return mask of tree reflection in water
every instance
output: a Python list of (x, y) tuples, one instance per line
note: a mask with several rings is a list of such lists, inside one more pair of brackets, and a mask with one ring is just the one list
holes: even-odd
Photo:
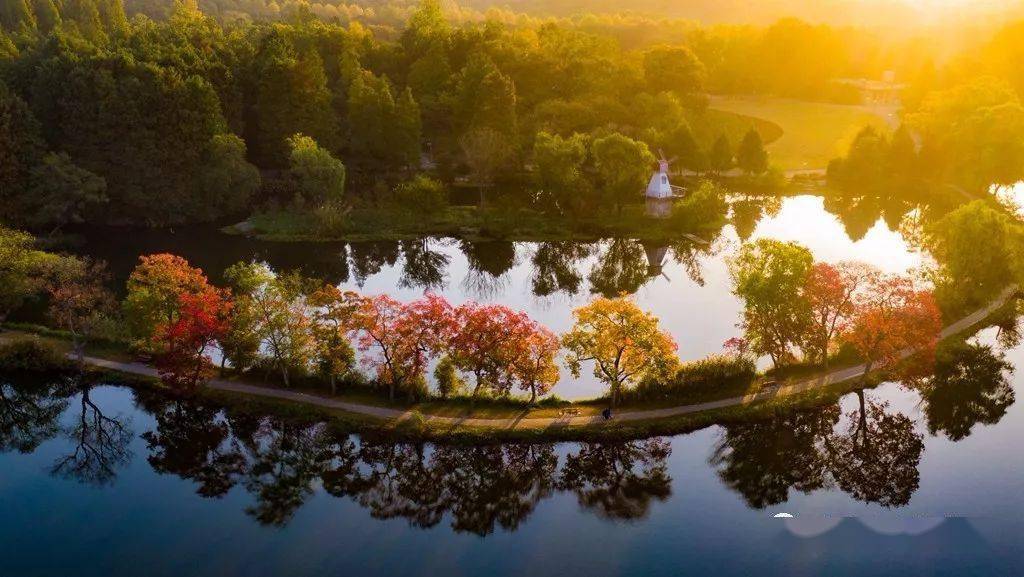
[(593, 510), (602, 518), (631, 520), (644, 518), (648, 514), (653, 500), (664, 501), (671, 495), (671, 478), (667, 473), (666, 460), (671, 453), (671, 446), (667, 440), (658, 438), (641, 441), (601, 443), (583, 443), (577, 454), (568, 456), (559, 481), (559, 487), (575, 493), (581, 506)]
[(547, 296), (558, 293), (564, 293), (570, 296), (578, 294), (583, 277), (579, 269), (579, 262), (593, 255), (593, 246), (589, 244), (579, 243), (571, 241), (540, 242), (531, 258), (532, 267), (531, 286), (533, 294), (537, 296)]
[(431, 239), (426, 238), (415, 240), (401, 241), (400, 244), (403, 256), (403, 265), (398, 285), (404, 288), (421, 288), (425, 290), (434, 290), (444, 288), (447, 275), (447, 267), (450, 261), (449, 256), (443, 253), (432, 249), (430, 245)]
[(910, 384), (921, 393), (923, 409), (929, 433), (933, 435), (942, 434), (954, 442), (968, 437), (977, 424), (993, 425), (999, 422), (1016, 399), (1009, 377), (1014, 367), (1000, 354), (996, 354), (991, 347), (977, 344), (962, 344), (943, 351), (938, 360), (934, 374)]
[(72, 443), (72, 450), (55, 461), (51, 469), (53, 475), (76, 480), (87, 484), (102, 485), (111, 484), (117, 476), (118, 470), (129, 462), (132, 456), (129, 446), (134, 434), (130, 426), (130, 419), (117, 415), (108, 415), (90, 396), (96, 384), (90, 375), (81, 375), (69, 378), (65, 386), (70, 394), (78, 396), (78, 403), (72, 403), (72, 424), (64, 428), (64, 434)]
[(515, 243), (507, 241), (497, 241), (473, 242), (462, 240), (459, 245), (467, 260), (468, 268), (466, 275), (462, 282), (462, 286), (467, 293), (481, 299), (493, 298), (507, 288), (508, 280), (506, 273), (512, 269), (517, 263)]
[(761, 509), (786, 502), (791, 488), (806, 493), (825, 487), (828, 483), (829, 462), (822, 446), (839, 420), (840, 412), (837, 404), (821, 409), (781, 412), (767, 419), (726, 426), (714, 448), (710, 462), (717, 470), (720, 478), (727, 486), (741, 494), (751, 507)]
[(68, 400), (54, 394), (54, 386), (49, 381), (38, 381), (34, 379), (19, 379), (10, 381), (4, 380), (0, 381), (0, 453), (15, 451), (26, 454), (32, 452), (42, 443), (56, 436), (60, 430), (59, 417), (68, 408)]
[(893, 507), (906, 505), (919, 484), (918, 466), (924, 446), (921, 435), (915, 431), (913, 422), (905, 415), (890, 410), (887, 404), (866, 400), (864, 391), (858, 391), (858, 407), (841, 421), (837, 404), (813, 410), (782, 412), (768, 419), (725, 426), (710, 461), (726, 484), (741, 494), (750, 506), (758, 509), (786, 502), (790, 488), (807, 493), (818, 489), (836, 487), (858, 500)]
[[(191, 481), (202, 497), (219, 498), (240, 487), (253, 498), (246, 512), (261, 524), (284, 527), (320, 486), (330, 495), (354, 501), (378, 519), (405, 519), (413, 527), (427, 528), (446, 523), (455, 531), (481, 535), (517, 529), (544, 500), (558, 493), (573, 495), (582, 508), (608, 520), (639, 520), (673, 493), (667, 462), (672, 447), (666, 438), (567, 445), (511, 443), (474, 446), (397, 442), (371, 436), (358, 437), (318, 424), (224, 408), (140, 390), (135, 392), (136, 408), (152, 415), (154, 424), (142, 436), (152, 470)], [(906, 506), (920, 483), (918, 468), (924, 447), (923, 436), (910, 418), (860, 390), (855, 406), (844, 416), (837, 402), (814, 409), (779, 411), (765, 418), (723, 425), (709, 462), (725, 485), (742, 496), (749, 506), (760, 509), (786, 502), (791, 490), (807, 493), (821, 489), (838, 489), (858, 500), (890, 507)], [(88, 483), (109, 484), (131, 457), (129, 445), (133, 435), (128, 421), (105, 410), (93, 395), (95, 382), (81, 376), (54, 385), (4, 382), (0, 387), (0, 450), (29, 452), (63, 433), (71, 448), (53, 465), (53, 474)], [(955, 441), (967, 437), (977, 424), (998, 423), (1014, 400), (1007, 362), (989, 347), (968, 343), (941, 351), (934, 374), (904, 383), (920, 392), (927, 430)]]
[(600, 254), (596, 263), (588, 277), (591, 287), (591, 292), (609, 298), (613, 298), (622, 294), (633, 294), (644, 284), (649, 280), (647, 273), (648, 268), (647, 259), (643, 246), (637, 241), (625, 239), (612, 239)]
[(193, 401), (165, 400), (153, 394), (137, 392), (137, 406), (157, 415), (155, 429), (142, 434), (150, 450), (149, 462), (157, 472), (174, 474), (197, 483), (200, 496), (220, 497), (239, 484), (255, 499), (247, 512), (262, 524), (284, 526), (313, 493), (318, 482), (332, 496), (351, 499), (380, 519), (405, 518), (413, 527), (435, 527), (447, 516), (454, 531), (486, 535), (498, 529), (513, 530), (534, 511), (537, 504), (557, 491), (574, 492), (583, 506), (611, 519), (637, 519), (647, 515), (651, 502), (668, 498), (672, 489), (665, 462), (671, 450), (664, 439), (584, 445), (568, 456), (561, 472), (554, 444), (501, 444), (474, 446), (402, 443), (369, 437), (362, 439), (334, 433), (322, 424), (299, 424), (270, 417), (226, 412), (196, 405)]
[(894, 507), (906, 505), (919, 485), (920, 475), (918, 467), (924, 447), (921, 434), (915, 431), (914, 424), (906, 415), (888, 410), (888, 403), (866, 402), (864, 391), (858, 391), (859, 407), (848, 415), (848, 426), (845, 434), (827, 436), (825, 440), (831, 472), (840, 489), (861, 501), (880, 504), (884, 507)]

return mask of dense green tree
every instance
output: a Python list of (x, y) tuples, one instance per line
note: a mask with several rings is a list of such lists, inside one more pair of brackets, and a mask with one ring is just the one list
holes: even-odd
[(312, 206), (318, 206), (324, 204), (338, 206), (343, 200), (345, 188), (346, 170), (344, 164), (318, 145), (316, 141), (307, 136), (297, 134), (287, 140), (290, 148), (290, 172), (297, 188), (297, 193), (302, 203)]
[(42, 34), (48, 34), (61, 23), (62, 19), (55, 0), (32, 0), (31, 4), (35, 15), (37, 28)]
[(755, 129), (751, 128), (745, 135), (736, 151), (736, 163), (739, 168), (750, 175), (759, 175), (765, 172), (768, 168), (768, 154), (765, 148), (759, 132)]
[(715, 141), (708, 155), (708, 168), (716, 174), (720, 174), (729, 170), (734, 166), (734, 159), (732, 147), (727, 136), (722, 133)]
[(49, 227), (58, 228), (66, 224), (83, 222), (88, 210), (107, 202), (105, 180), (90, 172), (80, 168), (73, 163), (68, 155), (50, 153), (43, 158), (40, 164), (32, 169), (29, 188), (26, 195), (18, 202), (16, 219), (32, 228)]
[(257, 57), (257, 82), (255, 100), (255, 117), (256, 143), (253, 147), (255, 155), (262, 166), (286, 166), (289, 153), (287, 140), (293, 133), (307, 134), (331, 152), (337, 149), (338, 122), (333, 107), (322, 58), (312, 48), (298, 49), (282, 34), (278, 33), (266, 38)]
[(814, 260), (809, 250), (799, 244), (771, 239), (760, 239), (752, 243), (744, 244), (736, 256), (728, 262), (734, 293), (744, 304), (742, 326), (753, 351), (762, 355), (769, 355), (776, 366), (781, 366), (792, 360), (794, 347), (799, 345), (801, 336), (806, 333), (811, 313), (810, 306), (801, 294)]
[(931, 93), (917, 112), (909, 117), (908, 122), (921, 133), (925, 142), (937, 153), (930, 160), (927, 170), (959, 184), (974, 192), (983, 192), (993, 184), (1010, 185), (1024, 178), (1024, 143), (1017, 137), (1024, 129), (1024, 109), (1017, 95), (1002, 81), (985, 78), (944, 91)]
[(549, 210), (575, 216), (581, 214), (590, 202), (590, 188), (583, 174), (583, 165), (587, 157), (586, 137), (578, 134), (565, 138), (545, 132), (539, 132), (534, 142), (533, 156), (535, 180), (540, 204)]
[(489, 130), (495, 131), (513, 142), (518, 133), (515, 88), (511, 79), (500, 71), (490, 58), (481, 54), (474, 54), (458, 74), (452, 102), (452, 111), (457, 133), (463, 135), (472, 131)]
[(258, 169), (247, 162), (245, 141), (233, 134), (218, 134), (213, 137), (207, 146), (207, 160), (199, 174), (198, 186), (203, 192), (203, 196), (207, 201), (207, 212), (199, 217), (204, 220), (212, 220), (218, 216), (237, 213), (246, 209), (260, 188), (261, 178)]
[(1024, 240), (1024, 231), (1005, 214), (995, 209), (981, 199), (958, 208), (928, 228), (926, 242), (938, 265), (934, 273), (937, 298), (945, 310), (958, 311), (986, 303), (1004, 287), (1013, 282), (1021, 274), (1019, 250)]
[(670, 91), (680, 95), (688, 95), (702, 91), (705, 72), (704, 66), (692, 51), (685, 46), (657, 46), (644, 53), (643, 60), (644, 79), (647, 86), (652, 92)]
[(15, 32), (26, 32), (35, 30), (37, 25), (35, 15), (29, 0), (5, 0), (0, 6), (0, 28)]
[(43, 154), (45, 146), (39, 132), (40, 128), (27, 104), (0, 81), (0, 217), (10, 219), (14, 215), (19, 199), (27, 188), (31, 171), (39, 162)]
[(640, 197), (644, 190), (645, 183), (649, 175), (654, 159), (646, 144), (634, 140), (621, 134), (616, 133), (593, 141), (591, 152), (601, 188), (609, 203), (621, 213), (623, 205)]
[(410, 90), (406, 90), (397, 98), (393, 95), (390, 81), (385, 77), (378, 77), (364, 70), (353, 82), (348, 92), (348, 117), (350, 132), (349, 148), (353, 155), (366, 165), (376, 169), (415, 166), (419, 160), (421, 132), (420, 112)]

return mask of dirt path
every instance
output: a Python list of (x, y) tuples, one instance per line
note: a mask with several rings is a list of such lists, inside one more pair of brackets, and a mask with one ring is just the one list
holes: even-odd
[[(395, 409), (351, 402), (294, 391), (223, 380), (212, 380), (206, 386), (216, 390), (285, 400), (398, 422), (418, 415), (423, 421), (432, 424), (500, 429), (541, 429), (560, 426), (583, 426), (605, 422), (600, 415), (569, 417), (526, 418), (521, 416), (501, 419), (439, 416), (419, 413), (415, 411)], [(709, 410), (752, 404), (848, 381), (863, 376), (866, 367), (862, 365), (834, 371), (818, 377), (752, 394), (702, 403), (657, 409), (615, 413), (614, 420), (619, 421), (644, 421), (697, 413)], [(1017, 289), (1015, 285), (1003, 291), (993, 302), (943, 329), (940, 338), (952, 336), (976, 324), (1004, 305)], [(141, 376), (158, 377), (157, 371), (151, 367), (140, 363), (127, 363), (86, 356), (84, 362), (88, 365)], [(909, 350), (903, 353), (904, 358), (915, 351)]]

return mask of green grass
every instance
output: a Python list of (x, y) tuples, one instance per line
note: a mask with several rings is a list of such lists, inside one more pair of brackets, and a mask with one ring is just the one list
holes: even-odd
[(688, 111), (687, 118), (696, 139), (705, 150), (709, 150), (715, 141), (720, 135), (725, 134), (733, 145), (739, 143), (750, 128), (755, 128), (761, 136), (764, 143), (768, 144), (776, 141), (783, 136), (785, 130), (776, 123), (766, 119), (736, 112), (712, 108), (708, 108), (702, 111)]
[[(772, 162), (783, 170), (824, 169), (831, 159), (845, 153), (855, 134), (867, 124), (886, 129), (887, 124), (879, 111), (864, 106), (842, 105), (766, 97), (713, 97), (710, 104), (711, 109), (759, 118), (781, 127), (782, 134), (768, 146)], [(763, 131), (761, 136), (768, 142), (766, 135)]]

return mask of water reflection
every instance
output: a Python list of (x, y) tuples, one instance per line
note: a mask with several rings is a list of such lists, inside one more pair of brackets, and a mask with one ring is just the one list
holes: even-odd
[(942, 434), (954, 442), (968, 437), (977, 424), (992, 425), (998, 423), (1016, 399), (1009, 377), (1014, 367), (990, 346), (978, 344), (964, 344), (949, 349), (937, 359), (934, 374), (911, 383), (920, 393), (929, 433), (933, 435)]
[(134, 436), (130, 419), (121, 415), (111, 415), (92, 400), (92, 391), (97, 384), (89, 374), (70, 378), (65, 384), (77, 398), (77, 402), (71, 402), (71, 424), (62, 430), (70, 442), (71, 450), (56, 460), (50, 470), (53, 475), (75, 480), (86, 484), (105, 485), (113, 483), (119, 470), (131, 460), (132, 454), (128, 446)]
[(924, 447), (922, 437), (909, 417), (890, 408), (887, 403), (868, 399), (868, 393), (857, 391), (858, 408), (841, 417), (840, 406), (836, 404), (812, 410), (783, 412), (767, 419), (725, 426), (710, 460), (724, 483), (740, 494), (751, 507), (761, 509), (786, 502), (791, 489), (806, 493), (825, 488), (838, 488), (857, 500), (889, 507), (905, 506), (919, 485), (918, 467)]
[(53, 387), (45, 383), (38, 383), (28, 379), (8, 382), (4, 381), (0, 382), (0, 453), (15, 451), (22, 453), (31, 453), (43, 442), (52, 438), (59, 432), (58, 419), (69, 404), (66, 399), (53, 394)]
[[(0, 388), (0, 451), (30, 453), (53, 441), (57, 456), (49, 470), (55, 476), (93, 485), (110, 485), (132, 459), (132, 439), (140, 436), (147, 463), (154, 472), (188, 480), (200, 497), (218, 499), (240, 489), (250, 497), (245, 512), (261, 525), (285, 527), (318, 491), (356, 503), (376, 519), (404, 519), (412, 527), (429, 528), (444, 524), (456, 532), (480, 535), (517, 530), (542, 502), (558, 494), (572, 496), (582, 510), (605, 520), (632, 521), (646, 518), (656, 506), (677, 494), (688, 500), (685, 488), (674, 488), (669, 466), (673, 444), (668, 438), (570, 444), (505, 443), (476, 446), (401, 442), (370, 435), (359, 437), (318, 422), (308, 422), (177, 398), (142, 390), (133, 392), (135, 408), (147, 424), (137, 436), (129, 419), (106, 407), (93, 379), (79, 377), (50, 382), (6, 378)], [(1015, 398), (1007, 377), (1012, 367), (989, 346), (966, 344), (941, 354), (936, 374), (903, 383), (919, 393), (920, 423), (870, 390), (853, 393), (845, 400), (807, 409), (778, 410), (766, 417), (720, 425), (709, 461), (719, 480), (754, 510), (786, 503), (793, 492), (840, 491), (855, 500), (890, 508), (907, 506), (918, 489), (925, 434), (941, 435), (954, 442), (967, 437), (979, 424), (993, 425), (1002, 419)]]

